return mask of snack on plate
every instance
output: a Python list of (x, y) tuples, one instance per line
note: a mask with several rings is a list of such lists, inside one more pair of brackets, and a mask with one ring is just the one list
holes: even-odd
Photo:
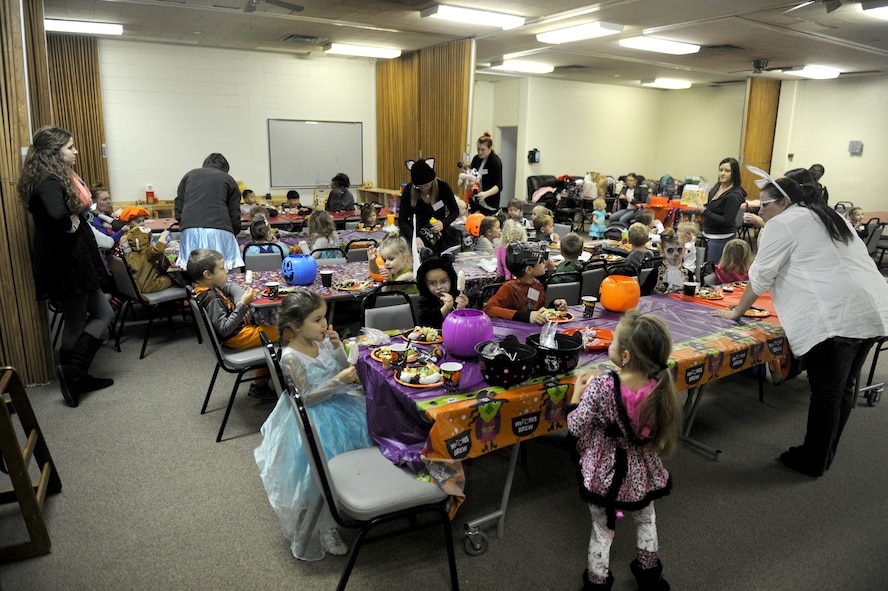
[(734, 288), (732, 284), (726, 284), (722, 289), (723, 292), (728, 293), (732, 293), (734, 292)]
[(724, 296), (720, 291), (704, 287), (699, 290), (698, 296), (704, 299), (713, 300), (722, 299)]
[(568, 311), (560, 311), (555, 309), (547, 308), (543, 308), (539, 309), (544, 313), (546, 319), (550, 321), (561, 322), (565, 322), (573, 319), (573, 315)]
[(335, 288), (341, 290), (358, 290), (368, 288), (371, 286), (371, 282), (368, 280), (359, 281), (357, 280), (345, 279), (337, 282), (336, 281)]
[(746, 281), (736, 281), (733, 286), (741, 289), (745, 289), (747, 286), (748, 282)]
[(404, 335), (409, 341), (428, 342), (438, 341), (440, 337), (440, 333), (438, 329), (430, 327), (423, 327), (417, 326)]
[[(392, 360), (391, 350), (389, 346), (382, 346), (371, 351), (371, 357), (377, 360), (377, 361)], [(418, 351), (409, 346), (407, 347), (406, 354), (406, 363), (413, 363), (417, 361), (418, 357)]]
[(402, 382), (410, 384), (425, 385), (436, 384), (442, 380), (442, 375), (439, 368), (431, 362), (424, 366), (412, 368), (406, 368), (400, 371), (398, 378)]

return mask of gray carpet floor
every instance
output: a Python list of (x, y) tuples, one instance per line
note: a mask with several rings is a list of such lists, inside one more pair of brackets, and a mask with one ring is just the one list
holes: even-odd
[[(96, 358), (93, 374), (115, 378), (114, 387), (84, 396), (79, 409), (67, 408), (55, 383), (27, 389), (63, 481), (63, 492), (47, 498), (44, 509), (53, 547), (48, 555), (0, 567), (2, 591), (43, 590), (297, 589), (306, 591), (334, 589), (346, 559), (332, 556), (316, 563), (294, 560), (266, 497), (251, 453), (260, 441), (259, 428), (273, 405), (248, 398), (242, 386), (222, 443), (214, 442), (233, 377), (221, 376), (207, 414), (198, 413), (213, 367), (211, 357), (187, 328), (175, 336), (158, 329), (144, 360), (137, 359), (142, 327), (134, 323), (119, 354), (106, 344)], [(774, 460), (785, 448), (802, 442), (807, 404), (807, 381), (804, 374), (780, 386), (767, 385), (765, 402), (758, 402), (756, 380), (745, 374), (718, 381), (704, 395), (692, 436), (724, 450), (718, 462), (684, 444), (667, 464), (675, 480), (673, 494), (656, 504), (664, 574), (676, 590), (888, 590), (886, 507), (888, 440), (888, 403), (869, 408), (862, 399), (852, 415), (832, 470), (815, 480), (787, 470)], [(571, 464), (557, 440), (527, 443), (527, 464), (518, 467), (502, 539), (488, 526), (489, 552), (473, 558), (463, 553), (463, 522), (493, 510), (499, 502), (508, 458), (508, 449), (480, 458), (467, 467), (467, 499), (453, 523), (461, 588), (492, 590), (578, 589), (590, 533), (587, 509), (578, 497)], [(430, 530), (370, 545), (361, 552), (349, 590), (448, 589), (447, 571), (440, 533)], [(618, 591), (636, 589), (629, 568), (635, 542), (632, 524), (619, 521), (611, 562)], [(25, 530), (15, 504), (0, 507), (0, 545), (25, 540)], [(877, 380), (888, 378), (884, 360)], [(355, 534), (342, 532), (347, 543)]]

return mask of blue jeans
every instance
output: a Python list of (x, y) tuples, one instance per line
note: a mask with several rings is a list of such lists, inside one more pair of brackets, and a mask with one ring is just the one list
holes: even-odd
[(736, 234), (734, 234), (729, 237), (720, 239), (711, 238), (707, 239), (707, 250), (706, 261), (718, 264), (720, 260), (725, 244), (732, 239), (736, 238)]
[(818, 344), (804, 355), (811, 393), (807, 422), (807, 430), (803, 446), (806, 462), (813, 472), (826, 471), (832, 463), (843, 429), (856, 402), (855, 381), (873, 343), (873, 339), (858, 339), (842, 337), (833, 337)]

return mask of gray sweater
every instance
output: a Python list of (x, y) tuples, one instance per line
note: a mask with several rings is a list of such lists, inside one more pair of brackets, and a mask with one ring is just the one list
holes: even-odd
[(237, 234), (241, 231), (240, 191), (236, 181), (226, 172), (210, 165), (194, 169), (185, 174), (180, 182), (174, 204), (174, 216), (178, 222), (181, 230), (192, 228), (210, 228), (224, 230)]

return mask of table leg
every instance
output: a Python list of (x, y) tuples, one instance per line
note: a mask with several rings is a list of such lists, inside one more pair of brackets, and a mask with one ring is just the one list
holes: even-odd
[(500, 507), (495, 511), (466, 523), (466, 530), (473, 530), (494, 520), (498, 520), (497, 529), (497, 537), (502, 538), (504, 534), (504, 520), (516, 467), (521, 443), (519, 442), (512, 446), (506, 479), (502, 494)]
[(684, 416), (685, 422), (682, 434), (682, 440), (689, 445), (697, 449), (712, 455), (714, 460), (720, 461), (722, 450), (705, 445), (689, 436), (699, 405), (703, 392), (703, 384), (694, 388), (689, 389), (687, 398), (684, 407)]

